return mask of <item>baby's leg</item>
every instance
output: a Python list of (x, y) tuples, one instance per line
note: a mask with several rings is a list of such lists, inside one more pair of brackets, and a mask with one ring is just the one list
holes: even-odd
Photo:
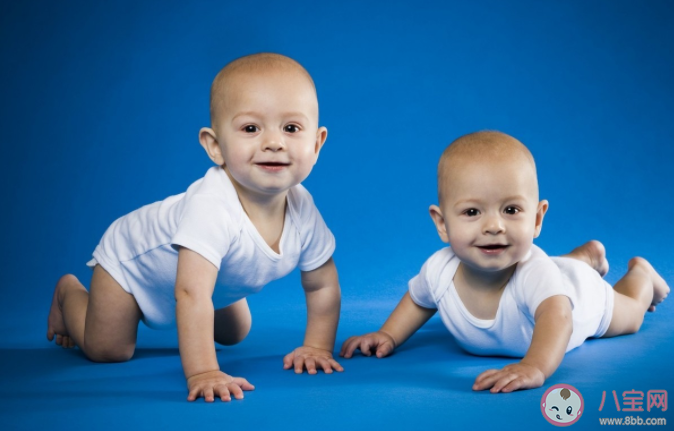
[(56, 285), (48, 320), (47, 338), (51, 341), (56, 334), (56, 343), (65, 347), (78, 346), (90, 360), (98, 362), (114, 362), (125, 361), (131, 358), (135, 349), (138, 323), (142, 314), (133, 296), (128, 293), (98, 264), (94, 269), (91, 284), (91, 292), (87, 292), (77, 278), (72, 275), (63, 276)]
[(251, 314), (245, 298), (232, 304), (227, 307), (215, 310), (214, 329), (214, 338), (217, 343), (224, 345), (233, 345), (242, 341), (248, 334), (251, 327)]
[(592, 240), (576, 248), (562, 257), (569, 257), (586, 263), (598, 272), (603, 278), (608, 272), (609, 268), (609, 264), (606, 258), (605, 248), (601, 242), (594, 240)]
[(636, 257), (629, 261), (627, 274), (614, 285), (615, 299), (612, 320), (604, 337), (608, 337), (637, 332), (642, 324), (645, 312), (649, 310), (653, 311), (656, 305), (663, 301), (671, 290), (665, 281), (644, 258)]

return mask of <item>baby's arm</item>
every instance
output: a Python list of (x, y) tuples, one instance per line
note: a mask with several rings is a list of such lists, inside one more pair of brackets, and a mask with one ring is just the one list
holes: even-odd
[(546, 379), (553, 374), (563, 359), (573, 328), (570, 302), (567, 296), (557, 295), (544, 300), (538, 307), (535, 314), (535, 324), (531, 344), (524, 358), (518, 363), (509, 365), (500, 370), (488, 370), (482, 373), (477, 377), (473, 386), (473, 390), (483, 390), (491, 388), (491, 393), (504, 392), (510, 392), (520, 389), (536, 388), (542, 386)]
[(411, 298), (409, 292), (407, 292), (396, 307), (379, 331), (359, 336), (351, 337), (344, 342), (339, 355), (350, 359), (357, 348), (366, 356), (370, 356), (373, 351), (378, 358), (384, 357), (391, 353), (394, 349), (403, 343), (432, 317), (437, 310), (424, 308), (416, 304)]
[(243, 398), (243, 390), (251, 390), (255, 388), (244, 379), (232, 377), (220, 371), (214, 344), (214, 311), (212, 296), (217, 275), (217, 268), (198, 253), (182, 247), (179, 252), (177, 276), (175, 289), (176, 303), (176, 313), (180, 354), (188, 386), (188, 401), (193, 401), (202, 396), (208, 402), (212, 402), (215, 396), (219, 396), (222, 401), (230, 401), (230, 392), (237, 399)]
[(341, 365), (333, 359), (333, 352), (340, 311), (341, 295), (337, 272), (334, 262), (331, 258), (320, 267), (312, 271), (302, 272), (301, 279), (305, 294), (307, 306), (307, 324), (303, 346), (296, 349), (284, 357), (284, 369), (294, 368), (296, 373), (302, 373), (305, 367), (309, 374), (317, 374), (317, 368), (322, 368), (325, 373), (332, 373), (333, 369), (343, 371)]

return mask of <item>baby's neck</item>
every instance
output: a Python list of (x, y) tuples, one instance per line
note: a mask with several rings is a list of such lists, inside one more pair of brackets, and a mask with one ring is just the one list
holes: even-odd
[(245, 212), (251, 220), (283, 218), (285, 213), (287, 192), (265, 199), (260, 199), (256, 197), (252, 198), (243, 194), (238, 193), (239, 200)]
[(227, 173), (236, 191), (240, 203), (249, 220), (250, 220), (257, 231), (270, 248), (275, 252), (280, 254), (280, 242), (283, 231), (287, 201), (288, 189), (280, 193), (271, 195), (250, 193), (235, 181), (227, 171)]
[(288, 189), (278, 194), (270, 194), (254, 193), (240, 185), (232, 176), (226, 168), (223, 168), (228, 176), (237, 194), (239, 200), (246, 214), (252, 219), (271, 219), (285, 215), (286, 200)]
[(466, 287), (472, 290), (485, 291), (497, 291), (502, 289), (508, 282), (515, 271), (516, 265), (510, 267), (500, 271), (482, 271), (461, 263), (457, 272), (458, 272), (461, 280)]
[(280, 246), (281, 237), (283, 233), (283, 227), (285, 222), (286, 200), (285, 192), (282, 200), (270, 202), (247, 201), (239, 194), (239, 199), (244, 210), (255, 228), (270, 248), (277, 253), (281, 253)]
[(514, 271), (515, 266), (498, 272), (490, 272), (477, 270), (461, 263), (454, 277), (454, 286), (461, 301), (470, 314), (478, 319), (489, 320), (493, 320), (496, 316), (501, 297), (505, 287)]

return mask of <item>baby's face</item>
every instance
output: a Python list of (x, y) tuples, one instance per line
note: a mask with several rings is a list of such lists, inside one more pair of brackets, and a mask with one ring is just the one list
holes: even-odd
[(213, 121), (214, 130), (224, 158), (225, 167), (241, 192), (257, 195), (272, 195), (281, 193), (298, 184), (308, 176), (317, 160), (318, 155), (327, 135), (327, 129), (318, 127), (318, 108), (315, 90), (307, 77), (294, 70), (239, 74), (231, 78), (225, 88), (225, 95)]
[(534, 238), (538, 236), (547, 204), (538, 202), (535, 170), (526, 161), (516, 158), (510, 161), (500, 161), (466, 160), (452, 164), (445, 179), (444, 194), (440, 208), (442, 212), (448, 240), (453, 250), (463, 263), (474, 269), (490, 272), (504, 270), (519, 262), (530, 250)]

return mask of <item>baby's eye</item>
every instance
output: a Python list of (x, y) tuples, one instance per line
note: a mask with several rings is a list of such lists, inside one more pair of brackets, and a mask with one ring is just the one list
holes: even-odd
[(247, 125), (243, 127), (243, 131), (247, 133), (254, 133), (260, 130), (259, 129), (257, 126), (253, 125)]
[(566, 410), (567, 415), (570, 415), (572, 412), (573, 411), (572, 406), (568, 406)]
[(470, 217), (474, 217), (478, 215), (479, 215), (480, 211), (474, 208), (471, 208), (464, 211), (464, 214)]
[(552, 405), (551, 410), (553, 409), (559, 411), (559, 408), (555, 406), (553, 406)]
[(514, 215), (520, 212), (520, 209), (516, 207), (510, 206), (506, 208), (505, 208), (504, 212), (507, 214), (512, 215)]
[(289, 124), (284, 127), (284, 131), (288, 133), (296, 133), (300, 131), (300, 127), (294, 124)]

